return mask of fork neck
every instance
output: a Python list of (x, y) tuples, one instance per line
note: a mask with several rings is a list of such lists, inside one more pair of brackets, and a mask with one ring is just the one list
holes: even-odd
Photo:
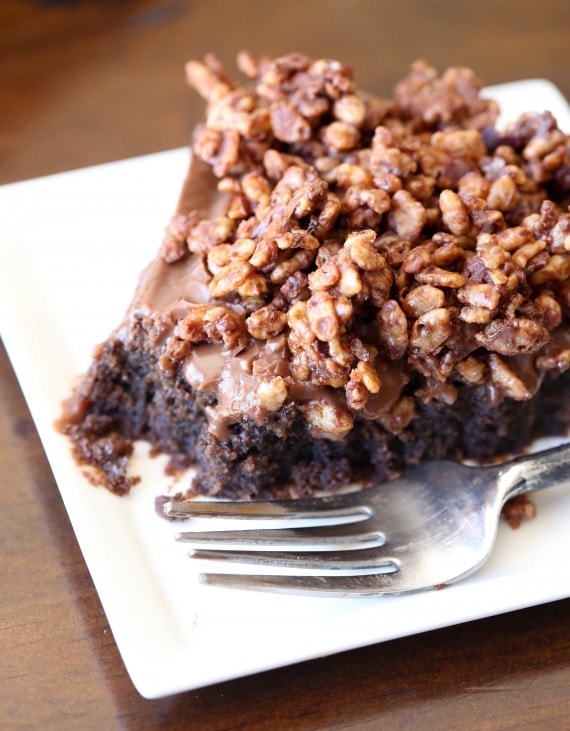
[(532, 454), (522, 456), (503, 465), (500, 469), (500, 481), (502, 485), (505, 500), (524, 493), (541, 490), (552, 486), (570, 483), (570, 443)]

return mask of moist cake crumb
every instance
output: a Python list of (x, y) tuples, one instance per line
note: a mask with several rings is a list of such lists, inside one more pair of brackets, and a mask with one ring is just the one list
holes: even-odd
[(503, 507), (501, 517), (507, 521), (511, 528), (515, 529), (519, 527), (523, 521), (530, 520), (534, 518), (537, 512), (535, 503), (526, 495), (519, 495), (508, 501)]

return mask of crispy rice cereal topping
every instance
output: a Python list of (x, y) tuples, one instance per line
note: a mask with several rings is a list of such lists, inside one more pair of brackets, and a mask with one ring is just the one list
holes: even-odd
[[(236, 86), (215, 56), (186, 64), (188, 81), (207, 101), (207, 121), (196, 130), (193, 153), (211, 166), (228, 201), (224, 216), (204, 221), (194, 212), (173, 218), (162, 246), (162, 258), (170, 264), (193, 254), (203, 257), (209, 274), (210, 304), (197, 305), (177, 325), (165, 357), (173, 363), (186, 356), (194, 342), (220, 342), (237, 353), (249, 343), (285, 335), (291, 376), (265, 379), (256, 391), (260, 403), (271, 413), (286, 403), (291, 380), (345, 390), (346, 410), (319, 402), (305, 406), (305, 419), (322, 431), (345, 433), (370, 398), (384, 387), (377, 363), (397, 360), (416, 374), (416, 398), (454, 403), (457, 382), (492, 386), (500, 395), (519, 400), (531, 398), (532, 390), (520, 371), (520, 356), (530, 357), (535, 368), (565, 370), (570, 364), (568, 346), (552, 347), (551, 332), (570, 316), (570, 143), (549, 113), (524, 115), (503, 133), (494, 129), (497, 105), (479, 97), (480, 83), (467, 68), (450, 68), (441, 77), (424, 62), (416, 62), (388, 102), (357, 91), (350, 69), (334, 60), (312, 60), (298, 52), (272, 61), (241, 53), (237, 64), (251, 82)], [(405, 395), (381, 419), (389, 431), (400, 432), (414, 416), (414, 399)]]

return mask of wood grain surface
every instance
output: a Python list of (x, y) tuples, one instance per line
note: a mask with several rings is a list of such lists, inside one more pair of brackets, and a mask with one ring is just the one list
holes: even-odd
[[(525, 729), (565, 729), (570, 723), (570, 599), (333, 656), (155, 701), (141, 699), (128, 678), (73, 533), (28, 410), (4, 350), (0, 348), (0, 729)], [(422, 56), (441, 69), (452, 64), (470, 65), (487, 84), (533, 77), (549, 78), (569, 97), (570, 4), (565, 0), (462, 3), (446, 0), (427, 2), (364, 0), (291, 0), (282, 3), (254, 0), (155, 0), (60, 2), (5, 0), (0, 4), (0, 182), (4, 183), (189, 144), (192, 126), (202, 115), (202, 103), (184, 86), (183, 62), (214, 50), (229, 64), (241, 48), (272, 55), (298, 49), (315, 56), (339, 57), (354, 67), (360, 86), (385, 95), (414, 59)]]

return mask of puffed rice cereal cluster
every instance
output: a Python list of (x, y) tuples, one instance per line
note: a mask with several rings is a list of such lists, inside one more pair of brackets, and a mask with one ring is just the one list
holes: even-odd
[[(298, 381), (345, 390), (346, 409), (327, 414), (307, 408), (304, 418), (328, 433), (345, 433), (371, 396), (383, 388), (376, 360), (398, 361), (419, 375), (415, 398), (454, 403), (457, 383), (489, 384), (504, 396), (521, 401), (533, 395), (517, 368), (518, 356), (533, 356), (536, 368), (566, 370), (570, 365), (570, 350), (564, 346), (547, 347), (553, 331), (570, 316), (570, 142), (550, 113), (526, 114), (503, 133), (496, 130), (497, 105), (479, 96), (481, 84), (468, 68), (450, 68), (440, 76), (424, 62), (416, 62), (388, 101), (357, 91), (350, 68), (331, 60), (313, 60), (297, 52), (272, 61), (241, 53), (237, 64), (250, 81), (240, 86), (231, 81), (215, 55), (186, 66), (188, 81), (207, 101), (207, 118), (195, 133), (193, 153), (211, 166), (218, 179), (218, 190), (228, 198), (224, 216), (201, 221), (195, 212), (173, 218), (160, 251), (169, 264), (193, 254), (202, 255), (211, 278), (208, 285), (212, 303), (199, 305), (177, 324), (166, 358), (177, 363), (196, 342), (220, 342), (237, 353), (251, 342), (286, 335), (291, 376)], [(268, 411), (278, 411), (288, 399), (288, 380), (278, 376), (261, 384), (257, 395)], [(389, 432), (398, 433), (414, 418), (414, 398), (403, 396), (382, 420)]]

